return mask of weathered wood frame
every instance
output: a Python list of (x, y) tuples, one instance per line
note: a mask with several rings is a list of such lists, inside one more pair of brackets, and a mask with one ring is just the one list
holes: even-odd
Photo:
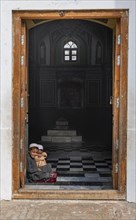
[[(126, 163), (127, 123), (127, 67), (128, 57), (127, 59), (128, 41), (127, 37), (128, 35), (128, 10), (82, 10), (80, 11), (14, 11), (13, 14), (13, 167), (13, 192), (12, 197), (18, 199), (105, 199), (109, 200), (114, 199), (125, 199), (126, 195)], [(115, 143), (116, 136), (118, 136), (119, 144), (119, 148), (116, 157), (118, 157), (119, 163), (119, 170), (118, 175), (114, 176), (114, 168), (115, 164), (113, 164), (113, 190), (46, 190), (26, 190), (20, 187), (20, 144), (23, 148), (23, 143), (20, 143), (21, 138), (21, 134), (22, 118), (20, 106), (21, 90), (23, 81), (22, 81), (20, 60), (22, 50), (20, 44), (22, 25), (23, 20), (30, 19), (48, 19), (52, 20), (57, 19), (102, 19), (105, 18), (111, 18), (116, 19), (118, 23), (116, 31), (121, 34), (121, 44), (119, 48), (116, 42), (115, 49), (115, 67), (114, 74), (115, 78), (114, 81), (118, 81), (117, 86), (114, 82), (114, 95), (113, 114), (115, 111), (114, 127), (118, 129), (118, 133), (113, 131), (113, 145), (117, 144)], [(120, 105), (118, 110), (116, 110), (116, 99), (117, 95), (120, 99)], [(117, 57), (120, 53), (120, 67), (117, 67)]]

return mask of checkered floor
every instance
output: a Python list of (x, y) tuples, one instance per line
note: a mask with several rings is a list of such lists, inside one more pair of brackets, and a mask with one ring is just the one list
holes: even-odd
[(67, 144), (42, 144), (45, 146), (45, 150), (48, 154), (47, 162), (52, 164), (53, 171), (57, 171), (58, 175), (57, 181), (54, 185), (54, 188), (65, 189), (112, 189), (112, 179), (111, 172), (112, 166), (111, 155), (112, 155), (111, 151), (111, 147), (105, 146), (93, 146), (89, 144), (71, 144), (73, 145)]

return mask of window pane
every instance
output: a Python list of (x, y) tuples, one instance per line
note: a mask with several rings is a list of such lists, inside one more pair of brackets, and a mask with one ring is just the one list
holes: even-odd
[(65, 50), (65, 55), (69, 55), (70, 50), (69, 52), (69, 50)]
[(71, 46), (71, 48), (77, 48), (77, 45), (73, 43)]
[(75, 61), (77, 60), (77, 56), (72, 56), (72, 60)]
[(71, 47), (73, 43), (74, 42), (70, 41), (68, 43), (70, 46)]
[(76, 55), (77, 53), (77, 51), (76, 50), (72, 50), (72, 55)]
[(74, 42), (71, 41), (67, 42), (64, 46), (64, 48), (77, 48), (77, 46)]
[(67, 44), (65, 44), (64, 48), (70, 48), (70, 46), (67, 42)]
[(69, 56), (65, 56), (65, 61), (69, 61), (70, 57), (69, 59)]

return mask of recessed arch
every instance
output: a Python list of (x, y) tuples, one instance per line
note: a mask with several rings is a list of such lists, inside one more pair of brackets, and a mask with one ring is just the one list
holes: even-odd
[(96, 54), (95, 57), (96, 55), (95, 61), (96, 59), (96, 64), (102, 64), (103, 62), (103, 50), (102, 45), (100, 41), (98, 41), (96, 45)]
[(45, 63), (46, 65), (46, 46), (44, 41), (42, 41), (40, 45), (40, 64), (44, 65)]

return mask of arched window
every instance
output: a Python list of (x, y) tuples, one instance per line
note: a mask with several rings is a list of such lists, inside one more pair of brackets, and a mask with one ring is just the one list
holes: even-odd
[(78, 59), (78, 48), (76, 44), (74, 42), (70, 41), (68, 42), (64, 45), (64, 61), (67, 62), (76, 62)]

